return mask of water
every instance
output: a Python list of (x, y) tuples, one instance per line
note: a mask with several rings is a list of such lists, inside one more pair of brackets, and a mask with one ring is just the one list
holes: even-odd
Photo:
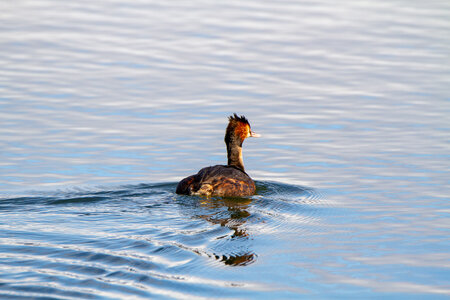
[[(39, 0), (1, 3), (0, 17), (0, 297), (9, 298), (214, 298), (419, 298), (446, 299), (450, 294), (449, 196), (450, 192), (450, 67), (450, 5), (444, 2), (414, 3), (407, 1), (278, 1), (273, 3), (262, 1), (184, 1), (156, 2), (85, 1), (69, 2)], [(175, 195), (176, 182), (206, 166), (227, 162), (223, 138), (228, 115), (234, 112), (245, 115), (261, 138), (244, 142), (244, 161), (247, 171), (257, 182), (257, 195), (244, 199), (212, 199)]]

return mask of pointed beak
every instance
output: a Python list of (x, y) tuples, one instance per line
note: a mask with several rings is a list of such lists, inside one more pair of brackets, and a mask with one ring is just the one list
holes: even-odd
[(250, 137), (255, 137), (256, 138), (261, 137), (261, 135), (256, 133), (252, 131), (250, 131)]

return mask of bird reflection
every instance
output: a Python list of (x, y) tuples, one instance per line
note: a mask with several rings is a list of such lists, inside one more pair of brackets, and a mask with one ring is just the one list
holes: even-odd
[[(201, 206), (208, 213), (196, 215), (201, 218), (211, 223), (226, 227), (232, 230), (231, 241), (242, 239), (248, 240), (250, 236), (245, 227), (243, 226), (251, 215), (249, 211), (247, 210), (252, 201), (251, 199), (243, 198), (204, 198), (199, 201)], [(222, 261), (225, 265), (236, 266), (244, 266), (254, 262), (257, 254), (247, 250), (240, 253), (227, 255), (214, 255), (216, 259)]]

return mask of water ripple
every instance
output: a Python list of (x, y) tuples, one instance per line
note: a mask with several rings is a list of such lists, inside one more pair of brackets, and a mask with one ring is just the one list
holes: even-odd
[[(50, 193), (43, 196), (2, 199), (2, 207), (9, 212), (8, 219), (16, 219), (28, 206), (33, 208), (25, 218), (23, 226), (17, 227), (4, 222), (0, 222), (0, 267), (9, 270), (8, 282), (1, 289), (13, 295), (27, 295), (36, 297), (53, 294), (61, 297), (90, 298), (96, 295), (107, 297), (114, 295), (132, 295), (140, 297), (165, 296), (184, 298), (185, 292), (193, 290), (189, 282), (198, 285), (210, 285), (210, 281), (205, 278), (193, 279), (191, 273), (193, 269), (203, 270), (218, 265), (241, 267), (247, 266), (258, 260), (258, 255), (252, 245), (261, 235), (276, 230), (280, 232), (298, 230), (311, 219), (320, 220), (320, 213), (312, 207), (321, 203), (323, 199), (311, 189), (268, 182), (257, 182), (258, 195), (244, 199), (208, 198), (174, 195), (175, 183), (131, 185), (107, 190), (78, 190)], [(220, 280), (213, 283), (217, 288), (238, 287), (246, 289), (254, 285), (249, 282), (229, 282)], [(58, 227), (48, 226), (45, 221), (49, 215), (62, 220)], [(117, 224), (113, 228), (106, 224), (92, 228), (91, 224), (99, 222)], [(174, 210), (181, 212), (184, 218), (173, 218)], [(137, 220), (124, 222), (129, 217)], [(102, 218), (96, 219), (100, 213)]]
[[(450, 1), (294, 1), (121, 1), (71, 1), (37, 0), (29, 1), (2, 1), (0, 24), (0, 297), (11, 298), (276, 298), (346, 298), (351, 294), (366, 298), (376, 297), (399, 298), (448, 296), (448, 234), (450, 76), (448, 64), (450, 25)], [(245, 142), (245, 163), (250, 175), (258, 180), (258, 195), (245, 199), (209, 199), (174, 195), (175, 182), (199, 167), (227, 162), (223, 138), (227, 115), (234, 112), (246, 115), (263, 138)]]

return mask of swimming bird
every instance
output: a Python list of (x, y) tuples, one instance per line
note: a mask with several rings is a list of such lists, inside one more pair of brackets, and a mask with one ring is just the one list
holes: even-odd
[(256, 189), (254, 181), (250, 177), (245, 171), (242, 153), (242, 145), (245, 139), (249, 137), (259, 137), (260, 135), (253, 132), (247, 119), (243, 116), (238, 116), (236, 113), (228, 118), (229, 122), (226, 131), (224, 140), (227, 148), (227, 153), (228, 161), (227, 165), (218, 165), (206, 167), (202, 169), (196, 174), (186, 177), (178, 183), (176, 191), (177, 194), (209, 196), (219, 196), (232, 197), (249, 196), (254, 194)]

